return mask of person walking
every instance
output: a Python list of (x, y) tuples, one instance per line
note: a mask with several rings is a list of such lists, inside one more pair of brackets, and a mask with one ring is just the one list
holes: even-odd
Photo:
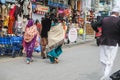
[(37, 27), (37, 29), (39, 33), (39, 36), (41, 34), (42, 26), (39, 21), (38, 18), (35, 22), (35, 24)]
[(37, 32), (37, 28), (35, 24), (34, 26), (34, 22), (31, 18), (28, 22), (28, 24), (27, 24), (23, 38), (24, 38), (23, 43), (23, 49), (26, 54), (26, 56), (27, 60), (26, 58), (27, 64), (31, 64), (29, 63), (33, 61), (32, 56), (32, 54), (34, 50), (36, 40), (38, 31)]
[(41, 52), (41, 44), (40, 46), (41, 39), (41, 35), (40, 37), (41, 33), (42, 27), (38, 19), (35, 21), (35, 24), (37, 28), (38, 31), (36, 40), (35, 47), (34, 51), (38, 53)]
[(41, 24), (42, 24), (41, 37), (41, 43), (42, 47), (41, 56), (44, 60), (47, 56), (46, 53), (46, 46), (48, 43), (48, 31), (50, 30), (51, 26), (51, 20), (49, 14), (45, 14), (45, 18), (42, 18)]
[(49, 32), (48, 37), (48, 43), (47, 47), (48, 51), (47, 49), (47, 54), (49, 57), (51, 63), (59, 63), (59, 59), (58, 58), (61, 54), (63, 52), (62, 49), (62, 45), (64, 42), (65, 31), (64, 26), (65, 26), (64, 22), (61, 22), (59, 23), (57, 18), (53, 19), (52, 22), (51, 26), (52, 26)]
[(97, 25), (102, 27), (102, 35), (100, 37), (100, 59), (103, 69), (104, 72), (102, 78), (99, 80), (110, 80), (110, 75), (113, 65), (116, 55), (117, 55), (118, 47), (120, 44), (120, 23), (119, 12), (120, 12), (119, 8), (114, 8), (111, 13), (111, 16), (106, 17), (99, 21), (98, 21)]

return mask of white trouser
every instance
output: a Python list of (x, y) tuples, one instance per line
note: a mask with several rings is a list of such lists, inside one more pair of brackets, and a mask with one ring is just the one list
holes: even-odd
[[(117, 54), (118, 48), (118, 43), (116, 46), (112, 46), (102, 45), (100, 47), (100, 61), (101, 61), (104, 72), (104, 77), (109, 78), (111, 70), (112, 70), (113, 63)], [(106, 80), (107, 80), (107, 79), (106, 78)]]

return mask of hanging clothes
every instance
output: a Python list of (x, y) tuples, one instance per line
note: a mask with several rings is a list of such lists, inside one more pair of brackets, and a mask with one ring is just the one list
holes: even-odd
[(13, 28), (15, 20), (14, 14), (16, 9), (16, 7), (17, 6), (13, 5), (10, 10), (9, 13), (9, 17), (8, 30), (8, 34), (13, 34), (14, 32), (13, 33)]
[(23, 11), (24, 9), (23, 15), (29, 15), (28, 4), (29, 6), (29, 1), (27, 0), (25, 0), (23, 6)]

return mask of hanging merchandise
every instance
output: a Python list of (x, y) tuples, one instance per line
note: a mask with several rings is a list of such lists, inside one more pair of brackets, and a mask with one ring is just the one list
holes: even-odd
[(13, 28), (13, 27), (15, 20), (14, 14), (16, 9), (16, 5), (14, 4), (12, 4), (11, 9), (9, 11), (9, 17), (8, 30), (8, 34), (13, 34), (14, 33)]
[(79, 30), (79, 34), (82, 35), (84, 32), (83, 28), (80, 28)]
[(6, 2), (6, 0), (0, 0), (1, 5), (2, 4), (5, 4)]
[(62, 13), (60, 14), (64, 13), (64, 10), (58, 10), (58, 13)]
[(71, 9), (65, 9), (64, 12), (65, 16), (70, 16), (71, 12)]

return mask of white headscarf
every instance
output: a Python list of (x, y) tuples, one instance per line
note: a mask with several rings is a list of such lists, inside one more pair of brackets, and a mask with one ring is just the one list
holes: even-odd
[(116, 12), (120, 13), (120, 8), (117, 6), (113, 8), (112, 12)]

